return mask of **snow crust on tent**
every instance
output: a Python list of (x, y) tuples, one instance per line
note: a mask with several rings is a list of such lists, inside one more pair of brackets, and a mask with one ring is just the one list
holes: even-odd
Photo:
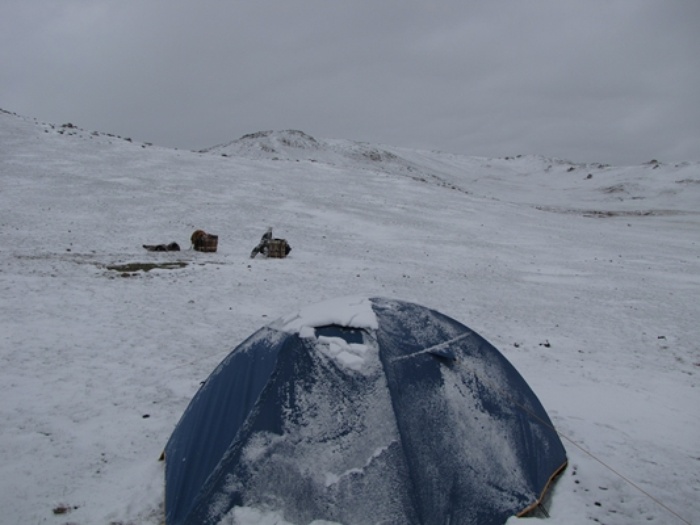
[(274, 328), (287, 332), (299, 334), (301, 338), (316, 338), (317, 350), (337, 362), (339, 366), (359, 372), (365, 372), (374, 365), (378, 365), (377, 353), (369, 346), (358, 341), (350, 343), (343, 338), (317, 334), (315, 328), (329, 326), (337, 326), (347, 328), (374, 330), (378, 329), (378, 322), (369, 299), (361, 296), (348, 296), (328, 300), (305, 307), (294, 314), (287, 316), (272, 324)]
[[(360, 296), (348, 296), (333, 299), (314, 304), (303, 308), (296, 313), (282, 319), (272, 324), (277, 328), (284, 331), (295, 333), (301, 333), (306, 328), (334, 325), (350, 328), (367, 329), (378, 329), (378, 323), (377, 318), (372, 308), (372, 303), (368, 298)], [(310, 334), (308, 332), (304, 332), (301, 336)]]
[[(500, 524), (538, 502), (554, 475), (566, 464), (566, 453), (546, 413), (522, 377), (494, 347), (464, 325), (425, 307), (391, 299), (345, 299), (305, 309), (262, 328), (239, 346), (220, 364), (192, 400), (166, 446), (166, 524), (186, 525), (234, 522), (241, 513), (276, 513), (287, 522), (301, 525), (315, 522), (414, 524)], [(354, 366), (343, 351), (359, 358)]]

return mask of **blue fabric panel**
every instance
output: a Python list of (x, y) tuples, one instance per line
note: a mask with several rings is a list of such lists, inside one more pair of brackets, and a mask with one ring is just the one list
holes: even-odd
[[(308, 354), (304, 349), (304, 342), (295, 334), (287, 334), (276, 351), (275, 368), (257, 397), (255, 405), (248, 411), (246, 420), (239, 429), (235, 440), (227, 439), (227, 450), (214, 469), (210, 471), (208, 478), (200, 487), (201, 497), (194, 503), (182, 525), (205, 525), (218, 523), (223, 515), (234, 506), (246, 503), (244, 498), (255, 472), (251, 471), (242, 457), (244, 450), (256, 436), (279, 436), (283, 434), (284, 426), (295, 418), (296, 397), (298, 393), (298, 387), (313, 378), (308, 372), (310, 365)], [(236, 483), (231, 483), (231, 474), (235, 474)], [(294, 484), (298, 486), (298, 482), (294, 479)]]
[(203, 495), (202, 488), (230, 446), (267, 383), (274, 368), (279, 350), (289, 335), (265, 327), (257, 332), (229, 354), (210, 376), (194, 397), (171, 436), (165, 448), (166, 466), (166, 522), (170, 525), (180, 525)]
[[(391, 405), (386, 388), (377, 389), (377, 383), (384, 384), (381, 366), (377, 360), (376, 373), (368, 375), (351, 373), (321, 353), (314, 338), (294, 340), (291, 336), (279, 353), (276, 368), (235, 442), (202, 490), (208, 497), (190, 513), (186, 525), (207, 525), (217, 523), (234, 505), (278, 510), (289, 523), (304, 524), (317, 520), (344, 523), (378, 523), (401, 525), (416, 523), (409, 494), (404, 483), (408, 474), (393, 423)], [(317, 329), (317, 334), (357, 344), (363, 343), (362, 331), (332, 326)], [(329, 480), (328, 474), (337, 476)]]
[[(463, 325), (434, 311), (413, 304), (373, 298), (375, 312), (380, 320), (377, 336), (404, 452), (409, 468), (418, 523), (423, 525), (462, 524), (501, 525), (511, 516), (536, 501), (553, 473), (566, 462), (565, 451), (538, 399), (516, 370), (492, 345)], [(436, 348), (444, 355), (446, 344), (456, 360), (437, 359), (430, 348)]]

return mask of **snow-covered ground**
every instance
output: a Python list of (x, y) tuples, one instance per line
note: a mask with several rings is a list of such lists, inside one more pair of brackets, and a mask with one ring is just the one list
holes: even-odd
[[(264, 132), (201, 152), (166, 149), (67, 125), (52, 125), (0, 111), (0, 522), (10, 524), (161, 524), (164, 468), (157, 458), (195, 390), (230, 350), (261, 326), (316, 302), (346, 295), (384, 296), (421, 303), (465, 323), (499, 348), (531, 385), (562, 435), (570, 460), (548, 503), (552, 524), (698, 523), (700, 511), (700, 167), (697, 163), (655, 161), (628, 167), (577, 164), (522, 154), (496, 160), (308, 137), (300, 132)], [(269, 225), (294, 248), (287, 259), (249, 259), (249, 253)], [(217, 253), (189, 251), (189, 236), (196, 228), (220, 235)], [(284, 524), (283, 516), (260, 509), (240, 509), (239, 523)], [(177, 241), (182, 252), (147, 252), (141, 245)]]

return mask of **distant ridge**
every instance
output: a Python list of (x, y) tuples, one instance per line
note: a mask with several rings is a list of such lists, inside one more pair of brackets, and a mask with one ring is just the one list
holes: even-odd
[[(300, 130), (289, 129), (280, 131), (268, 130), (246, 134), (235, 140), (193, 152), (198, 154), (259, 161), (263, 170), (271, 163), (312, 163), (343, 171), (345, 177), (363, 177), (370, 172), (392, 177), (399, 177), (484, 199), (528, 205), (544, 212), (574, 214), (595, 218), (696, 214), (700, 183), (700, 162), (665, 163), (655, 159), (636, 166), (612, 166), (601, 163), (579, 163), (537, 155), (518, 155), (499, 158), (480, 157), (373, 144), (342, 139), (320, 139)], [(134, 141), (130, 138), (102, 132), (85, 130), (71, 123), (56, 125), (0, 109), (0, 131), (4, 137), (3, 147), (7, 147), (22, 135), (33, 134), (84, 144), (121, 145), (132, 150), (148, 148), (154, 144)], [(576, 207), (562, 206), (562, 201), (577, 202)]]
[(209, 153), (253, 159), (292, 160), (303, 160), (336, 164), (349, 160), (355, 162), (388, 162), (401, 163), (396, 155), (381, 147), (362, 142), (337, 139), (317, 139), (301, 130), (287, 130), (275, 131), (269, 130), (250, 133), (230, 142), (203, 149), (199, 153)]

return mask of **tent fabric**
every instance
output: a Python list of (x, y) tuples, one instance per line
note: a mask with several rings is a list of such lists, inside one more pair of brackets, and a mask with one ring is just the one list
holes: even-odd
[(165, 448), (166, 471), (165, 506), (167, 525), (216, 524), (242, 507), (277, 511), (289, 523), (308, 524), (318, 519), (345, 524), (466, 524), (497, 525), (537, 504), (555, 474), (566, 465), (566, 452), (542, 405), (522, 377), (500, 352), (468, 327), (433, 310), (415, 304), (382, 298), (344, 301), (299, 313), (262, 328), (231, 352), (201, 387), (182, 416)]

